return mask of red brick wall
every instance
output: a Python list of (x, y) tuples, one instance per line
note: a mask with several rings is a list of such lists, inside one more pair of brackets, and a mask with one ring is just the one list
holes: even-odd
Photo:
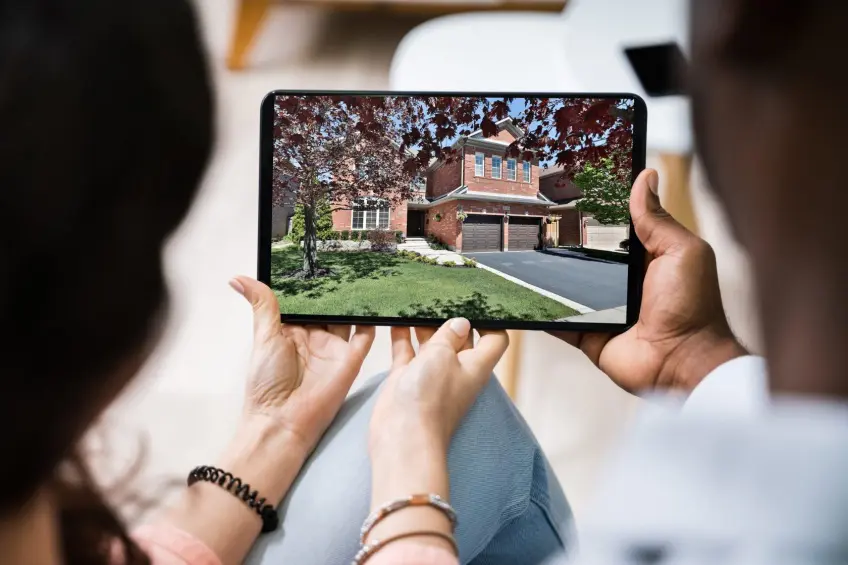
[(501, 129), (496, 136), (484, 139), (493, 139), (504, 142), (511, 143), (515, 141), (515, 137), (506, 129)]
[[(531, 183), (523, 183), (523, 176), (522, 161), (517, 159), (516, 181), (506, 180), (507, 174), (507, 166), (506, 159), (501, 152), (475, 147), (465, 147), (465, 184), (472, 191), (528, 196), (535, 197), (539, 190), (539, 177), (540, 169), (538, 164), (533, 164), (531, 171)], [(502, 169), (502, 179), (491, 179), (492, 167), (492, 154), (503, 156)], [(475, 177), (475, 155), (479, 152), (485, 154), (485, 177)]]
[(426, 195), (431, 198), (445, 194), (454, 190), (460, 186), (461, 182), (461, 170), (462, 164), (461, 159), (461, 155), (457, 155), (457, 157), (453, 162), (444, 164), (427, 175), (427, 182)]
[[(461, 222), (456, 218), (457, 208), (457, 201), (453, 201), (431, 208), (426, 211), (427, 215), (425, 222), (425, 234), (428, 235), (432, 234), (439, 238), (444, 244), (454, 247), (458, 247), (458, 236), (461, 231)], [(437, 213), (441, 215), (441, 221), (436, 221), (435, 217)]]
[(571, 209), (562, 211), (557, 213), (561, 215), (559, 222), (559, 245), (580, 245), (581, 226), (580, 213), (576, 210)]

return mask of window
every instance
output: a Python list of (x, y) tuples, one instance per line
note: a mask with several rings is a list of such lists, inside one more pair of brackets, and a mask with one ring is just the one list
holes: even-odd
[(516, 169), (517, 163), (515, 159), (507, 159), (507, 179), (512, 181), (516, 181), (516, 173), (517, 173)]
[(364, 230), (385, 229), (389, 229), (389, 218), (390, 210), (385, 201), (379, 199), (366, 197), (357, 199), (352, 210), (352, 221), (351, 226), (353, 230)]
[(498, 156), (492, 156), (492, 168), (491, 175), (493, 179), (502, 179), (502, 158)]
[(531, 163), (527, 161), (523, 161), (523, 182), (527, 183), (531, 183)]
[(475, 176), (479, 176), (481, 177), (485, 175), (485, 157), (483, 153), (475, 153)]

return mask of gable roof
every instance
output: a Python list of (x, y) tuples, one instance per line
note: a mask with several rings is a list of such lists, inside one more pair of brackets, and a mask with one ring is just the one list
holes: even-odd
[[(499, 131), (506, 129), (510, 133), (517, 139), (518, 139), (524, 136), (524, 131), (514, 123), (514, 118), (508, 117), (500, 120), (495, 123)], [(482, 129), (478, 129), (468, 135), (468, 138), (484, 139), (490, 142), (491, 138), (485, 138), (482, 133)]]

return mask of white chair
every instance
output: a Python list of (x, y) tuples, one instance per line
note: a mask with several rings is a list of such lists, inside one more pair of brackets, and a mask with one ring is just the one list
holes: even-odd
[(390, 73), (390, 86), (397, 90), (512, 92), (633, 92), (645, 99), (649, 111), (648, 150), (666, 153), (689, 154), (692, 148), (692, 137), (689, 125), (688, 100), (685, 96), (652, 97), (647, 95), (624, 53), (625, 48), (676, 42), (685, 54), (688, 50), (686, 0), (570, 0), (562, 14), (511, 12), (453, 15), (429, 21), (411, 31), (400, 43), (393, 60)]

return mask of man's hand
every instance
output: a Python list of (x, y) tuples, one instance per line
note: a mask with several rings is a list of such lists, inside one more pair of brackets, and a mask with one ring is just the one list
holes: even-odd
[(630, 201), (630, 209), (636, 232), (649, 254), (649, 262), (644, 282), (639, 321), (626, 332), (614, 337), (609, 334), (583, 334), (571, 332), (551, 332), (555, 336), (579, 348), (618, 385), (631, 392), (657, 388), (673, 388), (689, 392), (711, 371), (724, 362), (747, 353), (731, 333), (722, 305), (713, 250), (707, 243), (690, 232), (675, 220), (662, 208), (657, 194), (658, 176), (655, 170), (649, 169), (642, 172), (633, 186)]

